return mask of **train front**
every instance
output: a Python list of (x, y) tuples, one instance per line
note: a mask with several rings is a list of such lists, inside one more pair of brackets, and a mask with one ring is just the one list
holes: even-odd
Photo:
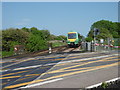
[(77, 32), (69, 32), (67, 35), (67, 43), (69, 47), (73, 47), (78, 46), (78, 36)]

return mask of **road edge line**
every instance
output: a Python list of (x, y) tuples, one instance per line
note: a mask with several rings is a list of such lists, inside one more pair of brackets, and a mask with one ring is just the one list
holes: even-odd
[(20, 87), (23, 88), (28, 88), (38, 86), (49, 83), (55, 82), (63, 79), (64, 78), (59, 78), (51, 80), (50, 80), (43, 82), (33, 84), (25, 86), (26, 87)]

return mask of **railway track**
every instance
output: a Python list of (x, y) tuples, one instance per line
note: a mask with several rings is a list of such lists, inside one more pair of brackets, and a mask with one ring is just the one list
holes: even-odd
[[(16, 55), (11, 56), (2, 58), (3, 59), (18, 59), (28, 57), (35, 57), (41, 55), (48, 55), (49, 53), (47, 52), (49, 52), (48, 48), (47, 50), (43, 50), (35, 52), (27, 53)], [(59, 51), (60, 52), (66, 49), (68, 49), (68, 47), (66, 46), (62, 46), (58, 47), (52, 48), (52, 53), (55, 53)]]
[[(10, 56), (10, 57), (3, 58), (2, 62), (0, 62), (1, 65), (2, 63), (1, 68), (4, 64), (5, 63), (7, 62), (8, 63), (14, 63), (12, 62), (17, 63), (24, 62), (25, 60), (29, 60), (30, 59), (31, 60), (35, 58), (43, 56), (50, 55), (49, 52), (49, 50), (45, 50), (41, 51), (32, 53), (23, 54), (14, 56)], [(78, 48), (70, 48), (66, 46), (60, 46), (62, 47), (57, 47), (52, 49), (52, 54), (62, 54), (73, 53), (77, 51), (75, 50), (79, 51), (78, 50), (80, 51), (78, 46)]]
[[(1, 64), (0, 67), (3, 71), (4, 69), (5, 68), (12, 65), (21, 63), (26, 61), (33, 60), (36, 58), (37, 59), (42, 58), (42, 55), (44, 59), (44, 56), (49, 55), (48, 50), (44, 50), (46, 51), (37, 52), (33, 54), (20, 55), (16, 56), (11, 56), (10, 58), (8, 57), (3, 59), (0, 63)], [(77, 48), (69, 48), (66, 46), (63, 46), (55, 48), (52, 50), (53, 55), (54, 54), (58, 54), (58, 58), (60, 53), (60, 55), (66, 54), (69, 53), (67, 54), (71, 53), (75, 52), (74, 51), (79, 49), (79, 47)]]

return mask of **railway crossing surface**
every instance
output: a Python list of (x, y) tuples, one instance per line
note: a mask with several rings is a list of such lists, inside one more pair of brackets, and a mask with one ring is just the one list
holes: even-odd
[(119, 60), (118, 51), (113, 51), (109, 52), (94, 52), (78, 53), (70, 52), (72, 53), (53, 54), (46, 56), (39, 56), (32, 58), (28, 58), (20, 60), (22, 61), (17, 60), (17, 61), (12, 60), (7, 62), (1, 62), (2, 66), (1, 69), (2, 74), (0, 78), (2, 81), (1, 86), (2, 84), (2, 89), (14, 89), (33, 88), (85, 88), (89, 86), (115, 78), (119, 77), (118, 75), (118, 71), (120, 63)]

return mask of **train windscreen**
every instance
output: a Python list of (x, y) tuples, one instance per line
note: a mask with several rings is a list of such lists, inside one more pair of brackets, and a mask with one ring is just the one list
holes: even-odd
[(68, 33), (68, 39), (76, 39), (76, 33)]

